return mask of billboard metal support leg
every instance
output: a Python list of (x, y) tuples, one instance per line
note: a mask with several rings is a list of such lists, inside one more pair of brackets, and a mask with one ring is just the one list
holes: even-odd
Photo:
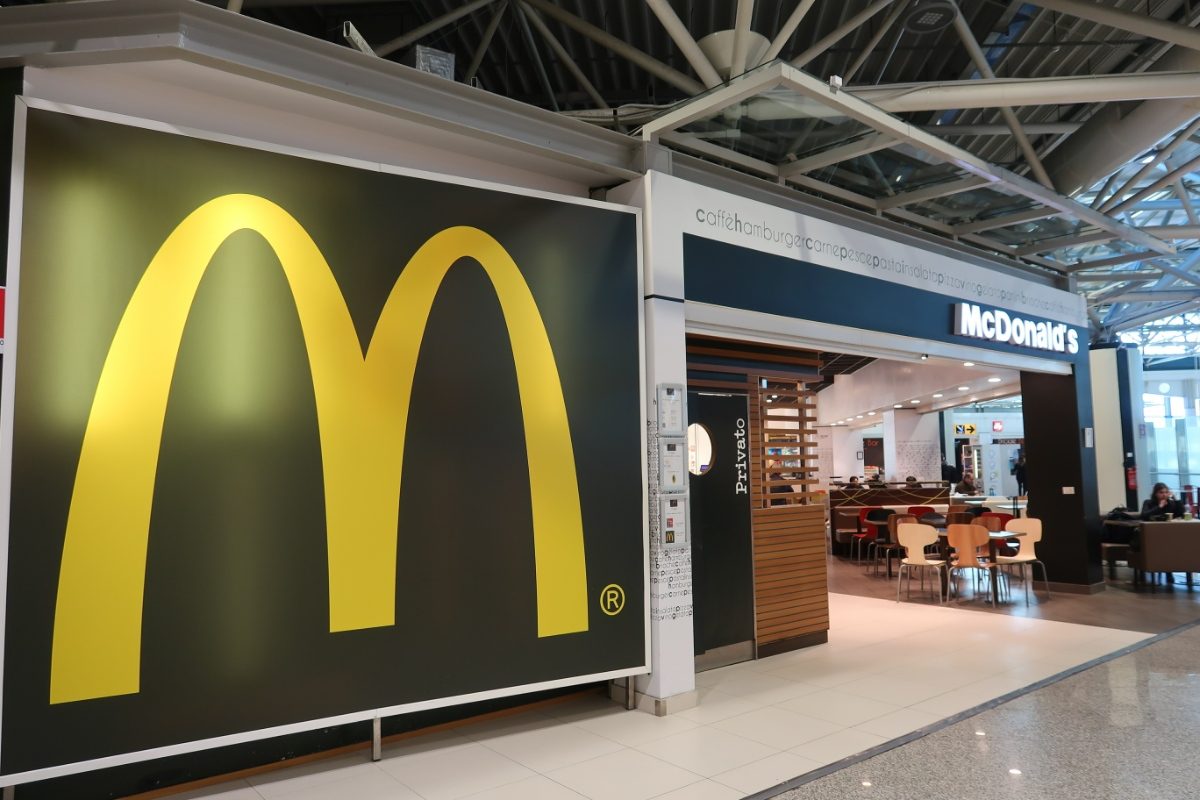
[(630, 675), (626, 677), (626, 710), (634, 710), (636, 706), (636, 685), (635, 676)]
[(381, 739), (381, 718), (377, 716), (373, 719), (372, 726), (372, 761), (377, 762), (381, 760), (382, 756), (381, 750), (382, 746)]
[(14, 800), (15, 796), (15, 786), (10, 786), (3, 787), (3, 792), (2, 796), (3, 800)]

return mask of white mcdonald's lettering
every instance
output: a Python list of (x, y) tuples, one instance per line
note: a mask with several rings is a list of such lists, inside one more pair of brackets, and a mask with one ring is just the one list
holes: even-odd
[(1063, 323), (1029, 320), (998, 309), (986, 310), (973, 303), (960, 302), (955, 305), (954, 331), (957, 335), (1011, 344), (1018, 346), (1074, 355), (1079, 352), (1078, 331)]

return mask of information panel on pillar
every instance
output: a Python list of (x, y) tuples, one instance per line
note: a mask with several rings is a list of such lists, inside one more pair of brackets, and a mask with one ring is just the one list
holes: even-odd
[(4, 528), (7, 556), (0, 770), (12, 782), (385, 715), (646, 671), (647, 665), (638, 219), (629, 209), (339, 164), (30, 107), (24, 117), (23, 197), (18, 195), (20, 250), (9, 257), (10, 300), (18, 306), (3, 377), (3, 440), (12, 448)]

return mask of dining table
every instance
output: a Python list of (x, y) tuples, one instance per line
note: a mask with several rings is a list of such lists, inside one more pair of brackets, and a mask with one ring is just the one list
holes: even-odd
[[(1025, 532), (1015, 531), (989, 531), (989, 559), (994, 562), (997, 560), (999, 545), (1011, 538), (1019, 538), (1024, 536)], [(944, 517), (942, 517), (942, 525), (934, 525), (939, 534), (939, 549), (942, 557), (948, 565), (951, 564), (951, 554)], [(992, 596), (997, 604), (999, 603), (999, 592), (998, 569), (989, 569)], [(947, 582), (943, 585), (943, 595), (948, 597), (948, 587), (949, 569), (944, 574)], [(927, 520), (936, 515), (926, 515), (921, 518), (922, 524), (933, 524)]]

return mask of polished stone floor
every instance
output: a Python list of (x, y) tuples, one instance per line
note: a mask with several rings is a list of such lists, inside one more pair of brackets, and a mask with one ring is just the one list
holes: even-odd
[(1197, 797), (1200, 791), (1200, 765), (1194, 744), (1200, 740), (1200, 628), (1192, 627), (962, 720), (920, 738), (779, 794), (777, 789), (760, 794), (786, 800), (907, 800), (911, 798), (988, 800), (1019, 797), (1025, 800), (1129, 800)]

